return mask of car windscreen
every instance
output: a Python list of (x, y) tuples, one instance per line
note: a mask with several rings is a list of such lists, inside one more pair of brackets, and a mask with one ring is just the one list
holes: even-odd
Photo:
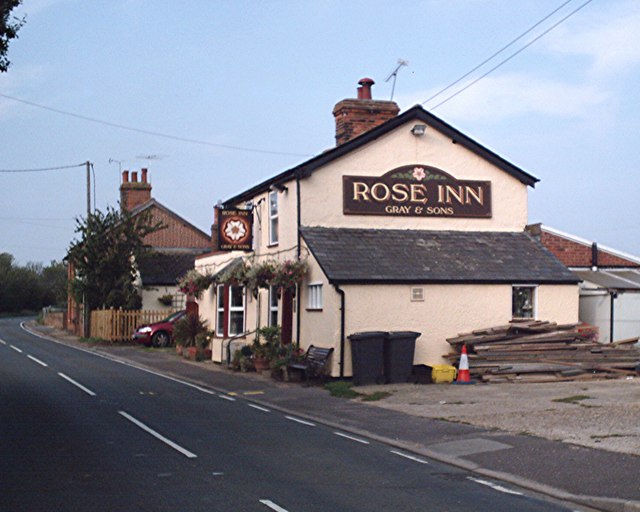
[(184, 314), (184, 311), (179, 311), (172, 314), (163, 320), (161, 321), (164, 322), (171, 322)]

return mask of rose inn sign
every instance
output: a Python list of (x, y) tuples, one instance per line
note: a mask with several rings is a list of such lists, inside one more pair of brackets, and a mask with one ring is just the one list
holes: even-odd
[(247, 251), (252, 251), (252, 212), (249, 210), (233, 209), (218, 209), (218, 238), (219, 250), (228, 251), (238, 250)]
[(343, 213), (350, 215), (417, 216), (472, 217), (491, 218), (491, 181), (458, 180), (447, 173), (434, 167), (422, 165), (406, 165), (392, 170), (379, 177), (357, 176), (343, 176)]

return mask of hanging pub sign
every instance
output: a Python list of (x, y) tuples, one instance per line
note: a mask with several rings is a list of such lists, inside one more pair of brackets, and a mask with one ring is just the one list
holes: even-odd
[(240, 250), (245, 251), (252, 251), (252, 221), (253, 219), (251, 210), (232, 209), (218, 209), (218, 242), (219, 250), (226, 251)]
[(379, 177), (359, 176), (343, 176), (343, 213), (350, 215), (416, 216), (430, 217), (470, 217), (491, 218), (491, 181), (458, 180), (442, 170), (427, 165), (406, 165), (392, 170)]

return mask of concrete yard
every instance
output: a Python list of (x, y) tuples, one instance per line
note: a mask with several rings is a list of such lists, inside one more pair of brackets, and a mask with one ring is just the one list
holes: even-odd
[(454, 385), (450, 384), (393, 384), (377, 386), (362, 386), (353, 389), (359, 392), (368, 394), (379, 391), (392, 393), (389, 397), (377, 401), (365, 402), (370, 405), (404, 412), (412, 415), (474, 425), (519, 434), (527, 434), (580, 445), (640, 456), (640, 378), (629, 377), (615, 380), (597, 380), (551, 383)]

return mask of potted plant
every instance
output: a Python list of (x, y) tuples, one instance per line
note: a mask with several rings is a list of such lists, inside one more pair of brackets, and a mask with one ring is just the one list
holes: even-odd
[(173, 334), (176, 344), (184, 346), (183, 355), (188, 358), (194, 360), (200, 360), (204, 357), (204, 353), (202, 349), (203, 340), (206, 340), (206, 335), (207, 331), (206, 324), (198, 315), (188, 314), (175, 324)]
[(165, 294), (159, 297), (158, 296), (158, 301), (165, 306), (171, 306), (173, 302), (173, 295), (171, 294)]
[(252, 357), (252, 346), (246, 345), (241, 348), (236, 350), (232, 359), (231, 368), (235, 371), (247, 372), (255, 370)]
[[(268, 326), (257, 329), (256, 337), (252, 346), (253, 358), (255, 369), (259, 372), (269, 370), (271, 361), (276, 357), (281, 337), (280, 326)], [(264, 338), (264, 343), (261, 343), (261, 338)]]

